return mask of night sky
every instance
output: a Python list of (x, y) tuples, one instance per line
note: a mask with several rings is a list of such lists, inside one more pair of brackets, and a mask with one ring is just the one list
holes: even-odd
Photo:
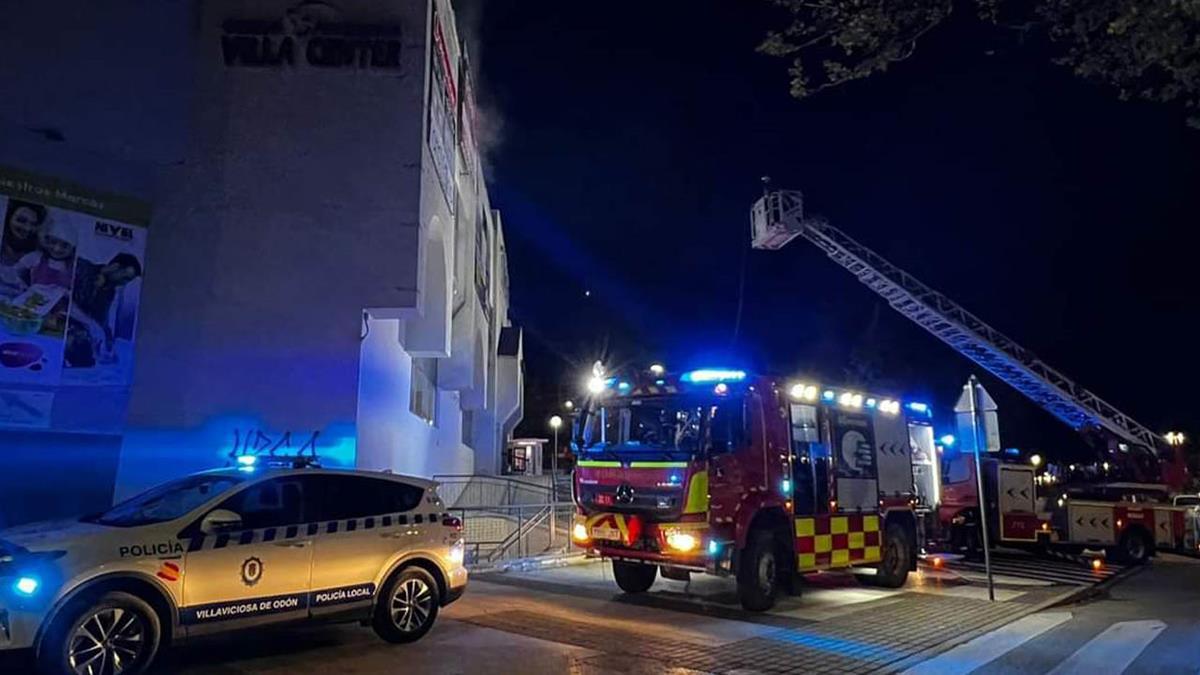
[[(887, 73), (801, 102), (788, 97), (787, 63), (754, 51), (769, 26), (783, 24), (775, 9), (751, 0), (589, 3), (488, 0), (470, 30), (484, 104), (498, 133), (490, 156), (493, 203), (503, 212), (511, 272), (512, 318), (524, 327), (528, 380), (526, 421), (517, 433), (542, 436), (554, 401), (575, 393), (590, 362), (603, 353), (611, 364), (736, 365), (782, 373), (814, 373), (840, 383), (852, 354), (875, 361), (884, 391), (930, 401), (945, 422), (966, 376), (982, 370), (902, 317), (810, 244), (799, 239), (780, 252), (751, 252), (747, 260), (744, 316), (738, 342), (733, 341), (742, 253), (749, 245), (749, 206), (761, 193), (760, 176), (770, 175), (777, 187), (803, 189), (809, 213), (816, 213), (988, 321), (1054, 366), (1153, 429), (1200, 432), (1194, 392), (1200, 377), (1194, 328), (1198, 308), (1193, 230), (1200, 214), (1200, 132), (1187, 128), (1180, 108), (1127, 101), (1050, 63), (1045, 44), (1018, 44), (979, 29), (965, 13), (929, 36), (913, 57)], [(1053, 454), (1080, 451), (1073, 434), (1001, 383), (983, 378), (1000, 405), (1002, 442)]]

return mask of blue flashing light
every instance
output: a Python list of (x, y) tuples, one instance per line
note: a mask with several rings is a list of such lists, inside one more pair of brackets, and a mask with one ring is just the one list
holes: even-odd
[(682, 382), (695, 383), (720, 382), (741, 381), (745, 379), (746, 375), (745, 371), (738, 370), (716, 369), (700, 369), (684, 373), (680, 378)]
[(32, 596), (37, 590), (40, 584), (37, 578), (31, 577), (21, 577), (14, 583), (14, 590), (18, 593), (25, 596)]
[(952, 446), (955, 444), (956, 440), (955, 436), (951, 434), (946, 434), (939, 439), (941, 443), (945, 446)]
[(1008, 448), (1004, 450), (1005, 454), (1009, 456), (1016, 457), (1020, 455), (1019, 449), (1015, 448)]
[(673, 485), (678, 485), (682, 483), (682, 479), (680, 475), (676, 473), (672, 473), (668, 478), (668, 482)]
[(719, 382), (714, 388), (714, 393), (722, 396), (728, 393), (728, 385), (723, 382)]
[(928, 415), (931, 412), (928, 404), (920, 402), (911, 402), (907, 404), (907, 408), (911, 411), (915, 413)]
[(866, 407), (872, 409), (876, 407), (878, 402), (875, 398), (867, 398), (865, 402)]
[(783, 479), (782, 482), (781, 489), (784, 494), (790, 494), (792, 489), (792, 484), (790, 479)]
[(664, 386), (665, 384), (665, 380), (661, 379), (657, 379), (659, 380), (655, 380), (655, 385), (660, 386)]
[(247, 467), (254, 466), (257, 461), (257, 457), (253, 455), (241, 455), (237, 457), (237, 463), (243, 467)]
[(631, 384), (625, 381), (621, 381), (618, 385), (618, 389), (622, 391), (627, 391), (631, 389)]
[(822, 400), (830, 402), (835, 399), (835, 392), (832, 390), (825, 390), (822, 394)]
[(708, 551), (709, 555), (714, 556), (718, 555), (720, 548), (720, 544), (715, 540), (710, 540), (708, 546)]

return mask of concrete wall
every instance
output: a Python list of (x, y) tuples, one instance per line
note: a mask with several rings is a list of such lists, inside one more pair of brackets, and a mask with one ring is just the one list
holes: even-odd
[[(250, 440), (286, 450), (313, 446), (329, 464), (382, 468), (423, 475), (498, 471), (502, 438), (512, 414), (496, 415), (497, 341), (508, 308), (495, 271), (500, 242), (473, 146), (455, 157), (456, 192), (448, 201), (427, 142), (432, 1), (337, 0), (333, 3), (220, 0), (116, 0), (97, 4), (58, 0), (22, 0), (0, 31), (0, 163), (151, 201), (153, 214), (149, 231), (132, 385), (126, 389), (59, 392), (82, 411), (108, 409), (114, 426), (101, 436), (21, 433), (22, 455), (0, 451), (0, 462), (23, 469), (49, 466), (34, 456), (86, 457), (96, 467), (98, 489), (75, 489), (96, 507), (182, 473), (222, 465)], [(304, 62), (251, 66), (226, 61), (227, 21), (287, 21), (298, 45), (305, 26), (294, 21), (296, 8), (308, 4), (337, 15), (323, 20), (399, 27), (399, 68), (317, 67)], [(408, 411), (412, 356), (440, 357), (437, 424), (430, 425)], [(460, 56), (449, 3), (436, 0), (452, 65)], [(462, 408), (475, 409), (472, 448), (461, 439)], [(486, 250), (477, 251), (476, 213), (486, 214)], [(475, 290), (477, 260), (492, 283), (483, 298)], [(77, 512), (81, 506), (64, 498), (42, 515)], [(18, 437), (0, 429), (0, 447)], [(0, 511), (5, 509), (5, 484), (0, 481)]]
[(461, 412), (457, 391), (439, 390), (434, 425), (410, 412), (412, 356), (402, 348), (400, 331), (401, 321), (383, 319), (369, 321), (370, 331), (363, 343), (363, 367), (361, 371), (358, 418), (358, 445), (357, 466), (367, 469), (391, 468), (394, 472), (425, 476), (472, 473), (474, 461), (470, 451), (461, 442)]
[[(296, 3), (288, 1), (245, 2), (209, 0), (203, 3), (192, 38), (198, 58), (187, 161), (169, 172), (169, 185), (188, 194), (171, 200), (156, 220), (171, 237), (151, 237), (142, 329), (135, 382), (118, 485), (129, 491), (160, 480), (173, 469), (162, 461), (187, 449), (212, 463), (227, 444), (251, 430), (270, 436), (328, 434), (331, 428), (355, 426), (363, 309), (415, 310), (419, 298), (421, 229), (418, 214), (427, 8), (421, 3), (338, 2), (344, 21), (398, 25), (402, 32), (402, 68), (398, 72), (338, 68), (226, 66), (221, 49), (225, 20), (279, 19)], [(212, 448), (192, 448), (195, 440), (222, 439)], [(157, 450), (142, 441), (147, 433), (157, 440)], [(174, 439), (164, 439), (164, 429), (174, 429)]]

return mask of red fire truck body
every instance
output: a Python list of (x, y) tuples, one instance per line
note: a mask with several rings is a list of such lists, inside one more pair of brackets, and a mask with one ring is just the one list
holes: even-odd
[(795, 574), (861, 566), (876, 569), (867, 581), (893, 587), (901, 585), (916, 564), (922, 496), (914, 484), (914, 438), (922, 438), (926, 457), (934, 452), (926, 408), (915, 403), (922, 419), (909, 420), (911, 409), (892, 399), (809, 383), (750, 376), (741, 371), (709, 369), (673, 376), (660, 373), (643, 379), (609, 379), (580, 418), (574, 489), (577, 512), (572, 538), (592, 554), (611, 559), (617, 584), (628, 593), (648, 590), (660, 568), (667, 578), (686, 578), (691, 571), (736, 576), (741, 604), (755, 611), (770, 607), (777, 591), (791, 587)]
[[(1158, 551), (1197, 552), (1200, 541), (1195, 508), (1171, 505), (1169, 486), (1128, 482), (1101, 482), (1071, 485), (1052, 483), (1038, 484), (1034, 467), (987, 457), (983, 461), (989, 535), (993, 544), (1065, 551), (1104, 550), (1106, 556), (1124, 563), (1141, 564)], [(937, 530), (929, 538), (949, 549), (978, 547), (978, 498), (974, 458), (968, 454), (954, 456), (943, 463), (944, 468)]]

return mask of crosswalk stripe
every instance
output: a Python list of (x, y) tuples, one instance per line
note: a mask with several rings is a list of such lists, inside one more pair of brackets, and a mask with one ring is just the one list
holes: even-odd
[[(1113, 576), (1118, 571), (1109, 569), (1094, 571), (1087, 569), (1077, 569), (1015, 565), (1010, 563), (993, 563), (992, 568), (994, 573), (1002, 573), (1012, 576), (1066, 582), (1085, 585), (1089, 585)], [(960, 563), (948, 566), (952, 569), (961, 568), (976, 572), (984, 572), (986, 568), (983, 564), (973, 563)]]
[(1165, 628), (1167, 624), (1157, 620), (1141, 620), (1115, 623), (1081, 647), (1047, 675), (1120, 675)]
[[(1019, 556), (994, 555), (992, 562), (993, 572), (1007, 576), (1059, 583), (1066, 583), (1085, 586), (1094, 584), (1119, 574), (1124, 569), (1121, 565), (1105, 564), (1100, 570), (1095, 570), (1081, 563), (1079, 559), (1064, 557), (1050, 558)], [(982, 573), (986, 570), (984, 564), (978, 561), (954, 560), (946, 563), (947, 569)]]
[(901, 675), (964, 675), (996, 659), (1033, 638), (1072, 618), (1071, 612), (1050, 612), (1026, 616), (995, 631), (985, 634), (927, 661), (921, 663), (905, 671)]

